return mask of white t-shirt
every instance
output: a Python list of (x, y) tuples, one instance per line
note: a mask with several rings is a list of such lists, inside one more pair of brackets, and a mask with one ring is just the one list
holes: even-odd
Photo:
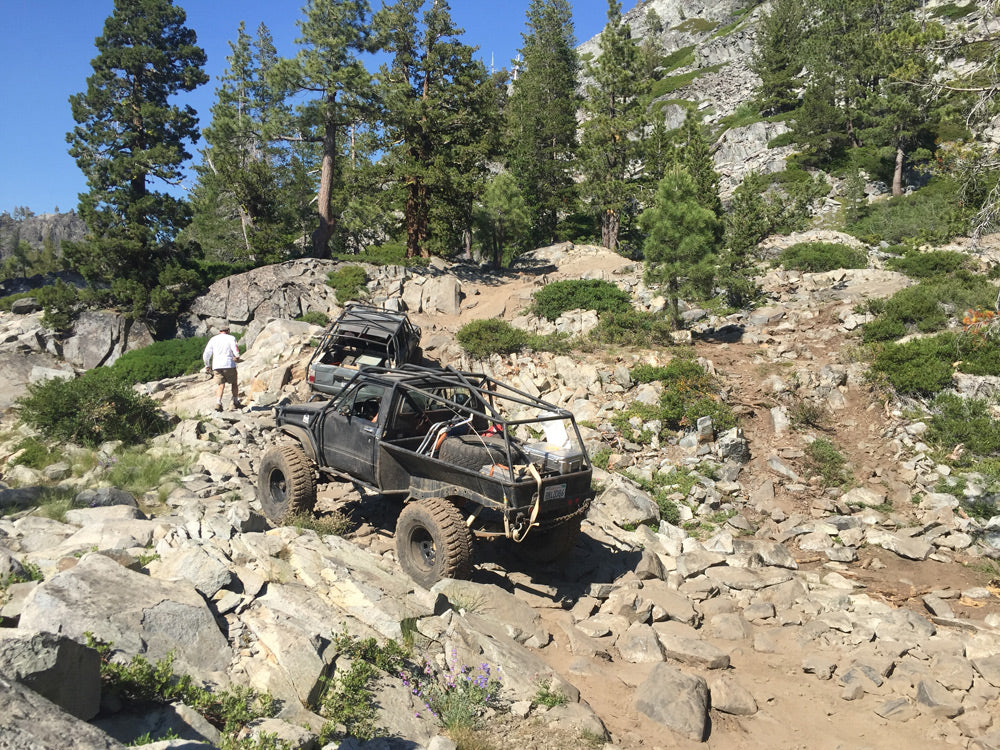
[(227, 333), (221, 332), (211, 338), (208, 342), (203, 353), (203, 361), (206, 367), (210, 365), (213, 370), (231, 368), (235, 367), (239, 354), (235, 337)]

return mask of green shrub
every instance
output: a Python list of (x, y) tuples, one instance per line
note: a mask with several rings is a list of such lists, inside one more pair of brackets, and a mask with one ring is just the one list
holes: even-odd
[(593, 343), (601, 345), (656, 347), (665, 347), (671, 345), (672, 341), (671, 335), (674, 330), (672, 322), (662, 314), (648, 313), (631, 308), (620, 311), (606, 311), (600, 315), (598, 326), (591, 331), (588, 337)]
[(126, 352), (114, 362), (110, 369), (131, 384), (148, 382), (195, 373), (203, 367), (202, 356), (208, 337), (193, 337), (158, 341), (146, 347)]
[(17, 465), (23, 465), (35, 469), (43, 469), (53, 462), (53, 451), (44, 443), (33, 437), (28, 437), (18, 442), (15, 448), (15, 452), (24, 450), (21, 454), (12, 460), (11, 463)]
[(660, 62), (660, 66), (666, 73), (694, 63), (694, 55), (695, 45), (690, 45), (675, 50), (661, 58)]
[(953, 393), (938, 393), (931, 405), (932, 414), (928, 427), (927, 437), (929, 442), (942, 450), (950, 451), (960, 444), (964, 445), (965, 451), (960, 460), (961, 464), (967, 464), (974, 458), (1000, 455), (1000, 423), (991, 416), (988, 403), (984, 400), (973, 398), (963, 398)]
[(735, 426), (736, 420), (730, 408), (716, 396), (718, 389), (715, 379), (693, 360), (679, 357), (674, 359), (665, 367), (638, 366), (631, 371), (632, 379), (638, 382), (651, 382), (655, 380), (662, 383), (663, 389), (656, 405), (636, 403), (614, 417), (611, 423), (630, 439), (646, 442), (644, 436), (636, 433), (628, 420), (638, 416), (643, 422), (660, 421), (661, 425), (660, 435), (665, 436), (669, 430), (676, 430), (693, 427), (700, 417), (711, 417), (716, 429), (723, 430)]
[(922, 279), (951, 274), (968, 266), (968, 256), (959, 253), (947, 251), (932, 251), (922, 253), (909, 253), (900, 258), (894, 258), (889, 260), (886, 265), (891, 269), (899, 271), (913, 278)]
[(35, 293), (32, 291), (26, 291), (13, 294), (2, 297), (0, 297), (0, 310), (10, 312), (13, 303), (18, 300), (29, 297), (34, 297)]
[(842, 486), (850, 482), (850, 478), (847, 469), (847, 462), (844, 457), (831, 442), (825, 439), (818, 439), (807, 445), (805, 462), (806, 468), (811, 474), (820, 476), (825, 487)]
[(783, 251), (775, 262), (787, 269), (808, 272), (821, 272), (839, 269), (855, 269), (867, 267), (867, 256), (865, 252), (837, 243), (806, 242), (794, 244)]
[(983, 277), (963, 269), (958, 269), (946, 275), (933, 276), (913, 286), (901, 290), (886, 301), (878, 318), (865, 326), (863, 335), (866, 342), (887, 340), (891, 338), (897, 338), (910, 329), (926, 333), (943, 329), (957, 312), (959, 316), (969, 309), (991, 309), (996, 296), (996, 287)]
[(316, 326), (327, 327), (330, 321), (328, 315), (319, 311), (309, 311), (296, 318), (297, 321), (306, 322)]
[(341, 253), (333, 255), (333, 259), (348, 262), (363, 262), (379, 266), (386, 266), (395, 265), (409, 267), (425, 267), (429, 265), (430, 259), (421, 257), (406, 257), (406, 247), (404, 242), (394, 242), (381, 245), (373, 245), (368, 247), (356, 254)]
[(594, 279), (554, 281), (535, 293), (532, 312), (540, 317), (553, 321), (566, 311), (577, 309), (592, 310), (599, 312), (621, 312), (631, 308), (631, 296), (610, 282)]
[(893, 244), (907, 242), (940, 244), (967, 230), (972, 209), (961, 200), (958, 184), (953, 180), (942, 178), (933, 178), (927, 186), (910, 194), (891, 198), (871, 204), (868, 208), (865, 217), (846, 228), (849, 232), (863, 241), (873, 243), (884, 241)]
[(355, 265), (346, 265), (328, 273), (327, 284), (335, 289), (337, 302), (341, 304), (360, 298), (365, 288), (367, 276), (363, 267)]
[(78, 309), (79, 295), (76, 288), (59, 280), (53, 285), (43, 286), (36, 290), (34, 295), (43, 309), (42, 323), (49, 328), (56, 331), (64, 331), (70, 327)]
[(528, 334), (522, 330), (501, 319), (485, 319), (473, 321), (461, 327), (456, 334), (457, 341), (471, 356), (482, 359), (494, 354), (509, 354), (520, 350), (527, 344)]
[(153, 455), (140, 446), (117, 453), (107, 473), (107, 481), (113, 486), (126, 490), (139, 497), (163, 484), (168, 475), (185, 466), (187, 462), (184, 457), (176, 454), (166, 455)]
[(138, 443), (166, 430), (169, 424), (155, 402), (147, 396), (138, 394), (124, 378), (107, 368), (97, 368), (73, 380), (51, 379), (29, 384), (26, 394), (16, 401), (20, 419), (38, 430), (46, 440), (75, 442), (94, 447), (107, 440), (120, 440), (129, 445)]
[(951, 20), (957, 20), (965, 17), (976, 11), (978, 7), (977, 2), (970, 2), (961, 6), (953, 2), (949, 2), (935, 8), (931, 11), (934, 16)]
[(952, 334), (943, 334), (938, 336), (920, 339), (903, 344), (889, 343), (877, 352), (871, 366), (872, 371), (884, 375), (895, 390), (901, 394), (924, 396), (933, 395), (952, 384), (953, 363), (957, 354), (956, 343)]

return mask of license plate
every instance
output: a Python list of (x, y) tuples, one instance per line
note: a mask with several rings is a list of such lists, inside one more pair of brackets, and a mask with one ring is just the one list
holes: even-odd
[(566, 483), (546, 487), (544, 491), (544, 500), (560, 499), (564, 498), (566, 495)]

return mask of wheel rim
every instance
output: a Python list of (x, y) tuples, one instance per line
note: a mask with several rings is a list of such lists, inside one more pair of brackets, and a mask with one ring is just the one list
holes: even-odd
[(413, 530), (410, 536), (409, 543), (412, 558), (417, 566), (424, 571), (429, 571), (433, 569), (436, 559), (436, 547), (435, 542), (431, 534), (426, 529), (421, 527)]
[(284, 475), (280, 470), (275, 470), (270, 473), (268, 484), (269, 495), (273, 503), (280, 505), (284, 503), (287, 491), (287, 483)]

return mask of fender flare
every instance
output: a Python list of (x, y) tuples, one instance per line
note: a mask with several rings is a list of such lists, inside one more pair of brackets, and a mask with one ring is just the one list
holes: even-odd
[(284, 425), (279, 428), (282, 433), (291, 437), (300, 443), (302, 449), (309, 459), (318, 463), (318, 454), (311, 433), (307, 430), (301, 427), (292, 425)]

